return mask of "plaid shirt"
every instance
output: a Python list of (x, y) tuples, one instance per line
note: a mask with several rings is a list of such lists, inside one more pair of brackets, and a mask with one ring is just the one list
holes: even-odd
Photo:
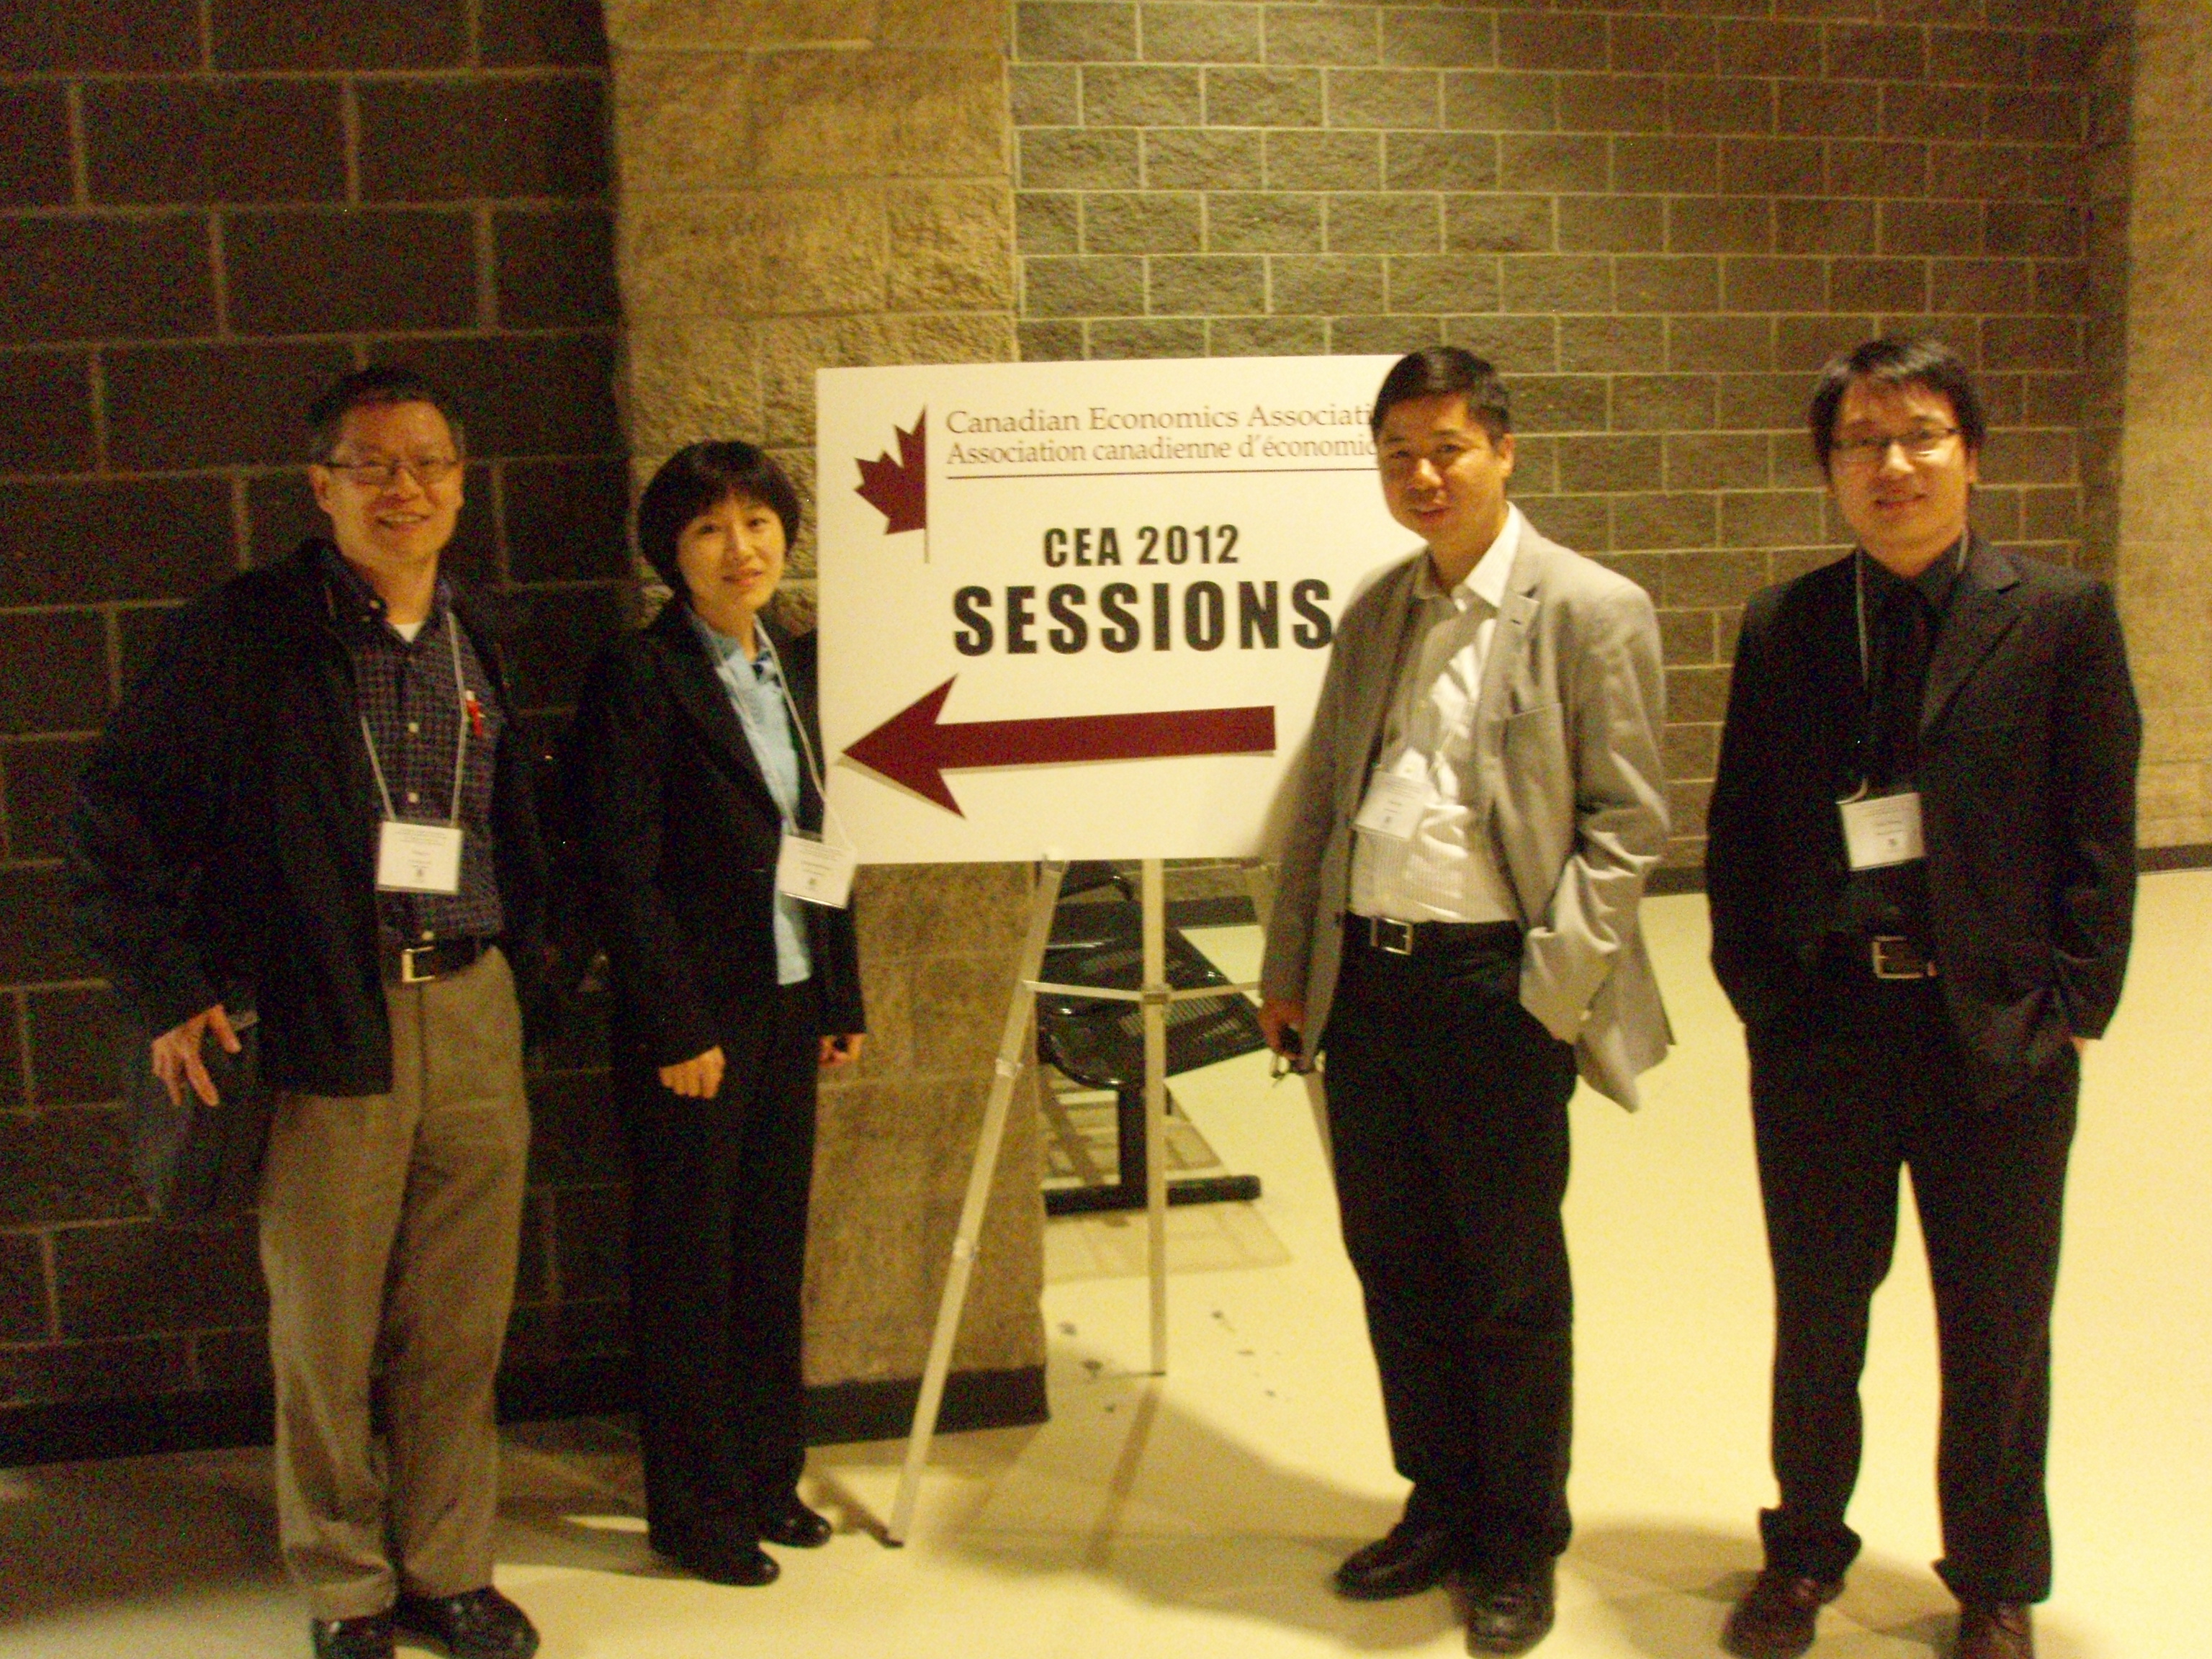
[[(453, 615), (447, 584), (439, 581), (429, 616), (411, 643), (386, 623), (385, 603), (333, 548), (325, 549), (324, 562), (331, 619), (353, 664), (359, 712), (367, 723), (396, 816), (411, 822), (451, 823), (455, 756), (463, 718), (470, 719), (458, 821), (464, 832), (459, 891), (453, 895), (383, 892), (377, 895), (380, 933), (392, 945), (501, 934), (505, 922), (495, 882), (492, 812), (495, 748), (506, 723), (489, 677)], [(463, 684), (473, 698), (473, 716), (457, 699), (448, 629), (458, 641)], [(381, 795), (370, 803), (377, 821), (385, 816)]]

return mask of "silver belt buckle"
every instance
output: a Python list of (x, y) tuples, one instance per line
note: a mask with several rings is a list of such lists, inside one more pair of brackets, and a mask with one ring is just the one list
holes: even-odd
[(1388, 918), (1370, 917), (1367, 919), (1370, 946), (1387, 953), (1409, 957), (1414, 953), (1415, 933), (1413, 923)]
[(403, 948), (399, 953), (399, 983), (404, 985), (428, 982), (438, 977), (434, 971), (419, 973), (416, 972), (416, 960), (418, 956), (427, 956), (435, 951), (437, 946), (434, 944), (416, 947)]
[[(1870, 963), (1875, 978), (1884, 981), (1909, 981), (1935, 977), (1935, 964), (1922, 956), (1910, 939), (1903, 936), (1874, 936), (1869, 939)], [(1904, 958), (1906, 966), (1893, 966), (1893, 955)]]

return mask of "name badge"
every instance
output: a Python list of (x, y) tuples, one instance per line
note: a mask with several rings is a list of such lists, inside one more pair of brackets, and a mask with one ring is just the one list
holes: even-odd
[(1429, 799), (1426, 789), (1419, 781), (1378, 771), (1371, 776), (1369, 788), (1353, 823), (1355, 829), (1394, 841), (1409, 840)]
[(853, 852), (786, 829), (782, 835), (776, 871), (777, 891), (804, 902), (834, 908), (847, 908), (858, 858)]
[(1887, 867), (1924, 858), (1921, 799), (1916, 791), (1838, 802), (1850, 866), (1853, 871)]
[(455, 896), (460, 890), (460, 872), (464, 831), (454, 825), (411, 823), (386, 819), (380, 825), (376, 882), (378, 890)]

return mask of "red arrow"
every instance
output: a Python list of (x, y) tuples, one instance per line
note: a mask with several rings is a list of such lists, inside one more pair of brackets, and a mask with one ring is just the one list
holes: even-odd
[(960, 816), (964, 816), (941, 775), (944, 771), (1007, 766), (1274, 751), (1274, 710), (1269, 706), (1215, 709), (940, 724), (938, 716), (955, 682), (951, 678), (846, 749), (845, 756)]

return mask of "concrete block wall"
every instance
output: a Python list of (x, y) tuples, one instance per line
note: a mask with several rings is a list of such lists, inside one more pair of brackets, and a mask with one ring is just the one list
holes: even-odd
[[(1522, 499), (1541, 524), (1644, 581), (1665, 623), (1681, 864), (1692, 864), (1737, 610), (1749, 591), (1839, 547), (1799, 425), (1808, 375), (1826, 353), (1879, 328), (1936, 327), (1978, 363), (1998, 423), (1978, 512), (1991, 534), (2116, 580), (2148, 719), (2143, 840), (2184, 860), (2212, 848), (2212, 658), (2207, 658), (2205, 178), (2212, 175), (2207, 15), (2198, 0), (614, 0), (603, 21), (596, 0), (433, 0), (400, 13), (319, 0), (53, 0), (0, 10), (0, 1455), (62, 1455), (186, 1436), (260, 1379), (259, 1293), (244, 1231), (176, 1239), (147, 1226), (124, 1179), (100, 987), (62, 923), (55, 830), (82, 749), (173, 605), (311, 525), (288, 422), (301, 389), (334, 368), (404, 349), (457, 386), (475, 416), (463, 568), (530, 599), (525, 694), (547, 721), (629, 595), (620, 539), (626, 479), (697, 435), (759, 436), (816, 492), (811, 443), (813, 369), (825, 364), (1399, 349), (1446, 339), (1489, 352), (1519, 390)], [(848, 1422), (883, 1421), (917, 1370), (995, 1045), (1028, 872), (997, 866), (870, 871), (860, 893), (874, 1034), (867, 1062), (826, 1099), (810, 1296), (811, 1377)], [(619, 1369), (622, 1188), (593, 1031), (574, 1031), (533, 1085), (539, 1127), (514, 1359), (525, 1388), (581, 1403)], [(1033, 1115), (1018, 1109), (959, 1365), (981, 1418), (1032, 1411), (1042, 1343)], [(793, 558), (794, 609), (809, 607), (813, 546)]]
[(2212, 848), (2212, 12), (2193, 0), (2141, 0), (2133, 21), (2133, 143), (2118, 171), (2128, 181), (2125, 405), (2115, 574), (2147, 726), (2139, 834), (2146, 848)]
[(2093, 38), (2080, 7), (2057, 0), (1664, 0), (1451, 4), (1017, 0), (1013, 44), (1022, 351), (1026, 358), (1401, 350), (1433, 341), (1465, 344), (1493, 358), (1512, 381), (1522, 439), (1516, 493), (1547, 531), (1632, 574), (1659, 603), (1667, 644), (1676, 863), (1695, 862), (1739, 607), (1756, 587), (1833, 556), (1843, 537), (1808, 459), (1802, 421), (1811, 372), (1834, 350), (1882, 330), (1933, 329), (1978, 366), (1995, 422), (1976, 514), (1984, 531), (2031, 553), (2069, 562), (2081, 556), (2087, 217), (2083, 163)]
[[(610, 0), (619, 275), (627, 331), (624, 410), (640, 477), (680, 444), (710, 435), (749, 437), (774, 451), (801, 484), (811, 525), (816, 491), (853, 487), (858, 476), (815, 478), (814, 374), (817, 367), (1010, 360), (1015, 354), (1011, 145), (1005, 75), (1007, 13), (998, 0), (788, 0), (771, 7), (717, 0)], [(878, 866), (862, 872), (856, 895), (872, 1035), (855, 1073), (825, 1086), (809, 1255), (807, 1370), (811, 1384), (862, 1399), (897, 1400), (920, 1374), (1009, 998), (1030, 878), (1024, 866)], [(1003, 1417), (1041, 1407), (1042, 1207), (1034, 1097), (1025, 1085), (1017, 1100), (956, 1362), (951, 1409)], [(799, 614), (810, 609), (815, 553), (811, 532), (795, 547), (787, 590)]]
[[(449, 386), (469, 423), (468, 502), (452, 562), (470, 581), (511, 594), (525, 615), (514, 655), (521, 702), (539, 725), (558, 719), (584, 657), (617, 621), (626, 483), (613, 383), (617, 311), (605, 128), (605, 54), (597, 5), (570, 0), (432, 0), (397, 10), (314, 0), (48, 0), (0, 9), (0, 1455), (250, 1431), (265, 1370), (261, 1289), (250, 1226), (182, 1236), (148, 1224), (126, 1170), (106, 991), (65, 925), (59, 877), (60, 827), (85, 750), (178, 603), (240, 568), (280, 556), (319, 522), (302, 475), (304, 404), (336, 372), (372, 360), (416, 362)], [(520, 1380), (607, 1350), (618, 1326), (619, 1191), (605, 1182), (604, 1105), (587, 1039), (533, 1082), (539, 1129), (512, 1362)]]

